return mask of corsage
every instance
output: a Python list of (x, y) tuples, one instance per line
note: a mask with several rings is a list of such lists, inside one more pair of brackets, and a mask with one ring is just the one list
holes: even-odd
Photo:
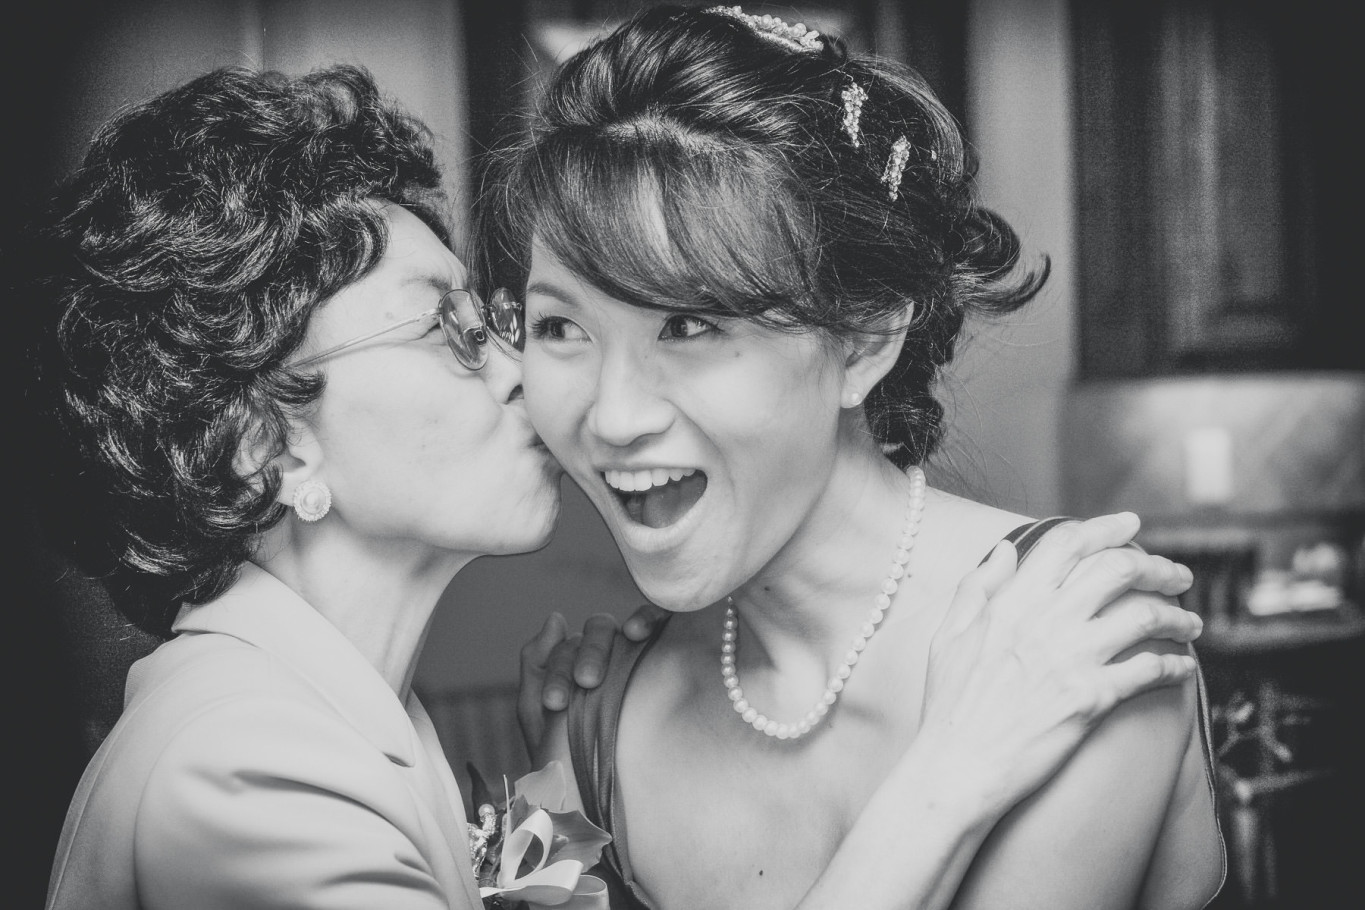
[(487, 910), (536, 910), (551, 907), (567, 910), (609, 910), (606, 882), (583, 871), (594, 866), (611, 837), (576, 810), (565, 811), (568, 782), (561, 763), (554, 760), (541, 769), (519, 778), (508, 793), (505, 780), (503, 799), (495, 798), (473, 765), (469, 766), (476, 823), (468, 823), (472, 868)]

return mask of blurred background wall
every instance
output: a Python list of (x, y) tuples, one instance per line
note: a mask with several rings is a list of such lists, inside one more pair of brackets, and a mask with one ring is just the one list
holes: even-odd
[[(1360, 755), (1338, 732), (1360, 723), (1360, 542), (1365, 522), (1365, 361), (1347, 325), (1359, 294), (1351, 276), (1353, 195), (1348, 194), (1347, 88), (1359, 73), (1330, 5), (1206, 0), (827, 0), (745, 6), (845, 36), (851, 47), (896, 56), (923, 70), (981, 153), (981, 193), (1021, 231), (1029, 255), (1050, 255), (1053, 275), (1038, 301), (1008, 321), (969, 326), (970, 338), (942, 385), (952, 431), (929, 470), (935, 484), (1027, 514), (1088, 514), (1131, 507), (1149, 518), (1144, 543), (1199, 562), (1207, 582), (1191, 605), (1228, 624), (1209, 636), (1208, 666), (1226, 759), (1237, 865), (1222, 906), (1304, 906), (1309, 881), (1319, 882), (1318, 908), (1360, 879), (1346, 872), (1362, 847), (1322, 833), (1359, 808)], [(15, 13), (7, 33), (9, 232), (22, 231), (24, 210), (77, 162), (94, 127), (119, 109), (216, 66), (231, 64), (298, 72), (331, 62), (358, 62), (434, 131), (460, 242), (477, 154), (515, 127), (515, 115), (555, 64), (644, 3), (621, 0), (113, 0), (103, 3), (59, 0)], [(513, 772), (522, 764), (508, 705), (519, 645), (556, 609), (575, 627), (597, 610), (625, 617), (641, 599), (599, 519), (569, 481), (556, 539), (540, 553), (476, 561), (448, 590), (416, 680), (443, 714), (451, 757)], [(56, 714), (38, 705), (24, 721), (53, 744), (54, 803), (82, 764)], [(458, 731), (500, 728), (481, 751)], [(51, 861), (47, 834), (36, 838), (36, 869)]]

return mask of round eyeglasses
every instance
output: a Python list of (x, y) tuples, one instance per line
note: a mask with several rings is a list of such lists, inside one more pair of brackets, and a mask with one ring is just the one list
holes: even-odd
[(453, 289), (443, 294), (437, 307), (334, 346), (299, 362), (298, 367), (308, 366), (377, 337), (434, 316), (438, 317), (447, 345), (460, 364), (471, 371), (479, 371), (488, 360), (487, 345), (490, 335), (506, 349), (519, 352), (524, 344), (522, 308), (509, 291), (499, 287), (486, 305), (475, 292), (467, 289)]

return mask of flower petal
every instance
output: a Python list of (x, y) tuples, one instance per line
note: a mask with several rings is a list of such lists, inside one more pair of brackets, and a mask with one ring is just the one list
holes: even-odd
[(549, 762), (542, 769), (527, 774), (518, 779), (513, 786), (513, 792), (515, 796), (523, 797), (529, 804), (553, 812), (561, 812), (565, 810), (568, 790), (568, 781), (562, 764), (558, 760)]
[(582, 863), (585, 868), (590, 868), (598, 863), (602, 849), (613, 839), (610, 834), (593, 824), (579, 811), (548, 813), (553, 823), (553, 846), (548, 861), (575, 860)]

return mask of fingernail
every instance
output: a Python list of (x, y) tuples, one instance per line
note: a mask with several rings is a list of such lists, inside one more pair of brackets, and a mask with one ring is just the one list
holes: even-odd
[(566, 706), (567, 700), (567, 696), (564, 691), (556, 688), (547, 690), (544, 695), (544, 701), (547, 707), (553, 710), (561, 710)]
[(576, 672), (576, 679), (579, 684), (586, 688), (595, 687), (600, 681), (600, 671), (595, 668), (583, 668)]

